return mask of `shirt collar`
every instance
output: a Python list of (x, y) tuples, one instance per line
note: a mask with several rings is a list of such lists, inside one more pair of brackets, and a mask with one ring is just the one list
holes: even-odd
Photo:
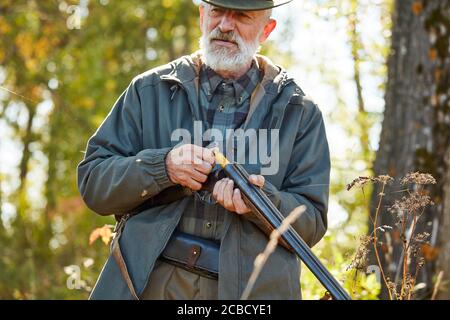
[(216, 72), (212, 69), (204, 64), (202, 65), (200, 79), (201, 77), (201, 86), (208, 98), (208, 100), (211, 100), (212, 96), (216, 91), (221, 84), (224, 83), (232, 84), (235, 90), (235, 97), (238, 102), (244, 101), (246, 99), (250, 96), (260, 80), (260, 74), (259, 65), (256, 59), (253, 59), (251, 66), (248, 71), (239, 78), (235, 80), (227, 80), (223, 78)]

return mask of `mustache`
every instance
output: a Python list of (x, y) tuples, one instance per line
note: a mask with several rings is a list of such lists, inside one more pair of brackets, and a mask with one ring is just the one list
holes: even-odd
[(221, 32), (219, 28), (217, 28), (213, 30), (209, 36), (209, 41), (218, 40), (232, 42), (240, 47), (241, 42), (238, 35), (236, 35), (234, 31), (230, 31), (225, 33)]

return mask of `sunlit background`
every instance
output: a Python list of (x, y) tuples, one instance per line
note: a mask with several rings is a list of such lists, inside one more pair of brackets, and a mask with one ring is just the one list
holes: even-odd
[[(116, 99), (135, 75), (197, 49), (198, 34), (197, 1), (168, 0), (156, 1), (120, 0), (54, 1), (3, 1), (0, 7), (0, 198), (1, 213), (0, 234), (0, 298), (30, 299), (39, 298), (87, 298), (108, 254), (107, 240), (109, 232), (98, 228), (115, 223), (113, 219), (96, 216), (83, 205), (76, 188), (76, 165), (81, 160), (87, 140), (104, 118)], [(329, 214), (329, 232), (314, 250), (338, 279), (343, 282), (355, 298), (375, 299), (379, 288), (374, 276), (354, 278), (347, 268), (356, 249), (359, 236), (366, 233), (368, 217), (367, 202), (369, 194), (346, 190), (346, 184), (361, 175), (370, 175), (374, 154), (377, 149), (384, 106), (384, 86), (386, 79), (386, 58), (389, 51), (391, 2), (387, 0), (334, 0), (296, 1), (273, 11), (279, 25), (268, 42), (261, 51), (293, 74), (306, 94), (318, 104), (324, 115), (332, 159), (332, 179)], [(326, 292), (305, 268), (302, 279), (304, 299), (319, 299)]]

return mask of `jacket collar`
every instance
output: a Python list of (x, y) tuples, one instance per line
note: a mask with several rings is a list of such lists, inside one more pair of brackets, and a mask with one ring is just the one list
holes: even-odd
[[(252, 95), (248, 116), (244, 125), (244, 129), (257, 126), (271, 107), (272, 103), (294, 79), (288, 76), (286, 71), (281, 67), (276, 65), (268, 58), (261, 55), (257, 55), (256, 60), (263, 75), (262, 80), (257, 86)], [(184, 56), (172, 62), (172, 69), (170, 73), (161, 76), (161, 80), (174, 82), (183, 88), (186, 92), (192, 114), (196, 120), (201, 120), (201, 111), (198, 104), (199, 76), (201, 66), (202, 66), (201, 52), (197, 51), (190, 55)], [(278, 106), (275, 111), (278, 115), (279, 120), (277, 124), (281, 123), (284, 106), (288, 103), (289, 98), (282, 105)], [(291, 86), (284, 94), (289, 97), (294, 91), (295, 86)], [(254, 116), (257, 106), (260, 111)]]
[[(202, 63), (201, 52), (196, 50), (193, 54), (181, 57), (173, 62), (173, 69), (168, 75), (162, 76), (163, 80), (171, 80), (179, 83), (187, 87), (193, 84), (192, 82), (197, 82), (196, 86), (198, 87), (198, 82), (200, 70)], [(258, 63), (259, 67), (263, 74), (263, 78), (261, 82), (261, 85), (267, 92), (275, 94), (282, 92), (282, 88), (294, 80), (289, 77), (283, 68), (275, 64), (267, 57), (260, 55), (256, 55), (256, 60)]]

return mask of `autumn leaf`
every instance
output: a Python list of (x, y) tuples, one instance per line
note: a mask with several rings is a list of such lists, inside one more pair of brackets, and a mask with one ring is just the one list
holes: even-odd
[(6, 34), (10, 32), (11, 32), (12, 28), (11, 27), (6, 20), (6, 19), (0, 16), (0, 34)]
[(15, 41), (18, 51), (18, 52), (24, 60), (26, 60), (31, 59), (33, 52), (33, 39), (31, 34), (26, 32), (22, 32), (17, 35)]
[(431, 101), (432, 106), (435, 107), (438, 105), (438, 99), (437, 95), (432, 95), (430, 99)]
[(434, 73), (435, 81), (438, 82), (442, 79), (442, 71), (440, 69), (436, 69)]
[(394, 242), (397, 243), (400, 241), (400, 231), (398, 230), (394, 230), (391, 232), (391, 236)]
[(435, 61), (437, 59), (438, 55), (438, 53), (436, 49), (430, 49), (429, 52), (429, 57), (431, 61)]
[(414, 14), (418, 16), (419, 15), (423, 12), (423, 5), (422, 1), (415, 1), (412, 5), (412, 10)]
[(423, 246), (422, 244), (422, 249), (423, 257), (424, 257), (426, 261), (431, 261), (435, 260), (439, 253), (439, 249), (428, 244), (424, 244)]
[(111, 226), (107, 225), (104, 225), (104, 226), (100, 228), (96, 228), (96, 229), (92, 231), (89, 237), (89, 245), (91, 245), (99, 238), (107, 245), (112, 238), (113, 234), (111, 230)]
[(328, 291), (326, 292), (325, 292), (324, 296), (321, 297), (320, 300), (331, 300), (332, 298), (332, 297)]
[(386, 243), (382, 243), (381, 246), (381, 251), (385, 253), (389, 252), (389, 248), (390, 248)]

